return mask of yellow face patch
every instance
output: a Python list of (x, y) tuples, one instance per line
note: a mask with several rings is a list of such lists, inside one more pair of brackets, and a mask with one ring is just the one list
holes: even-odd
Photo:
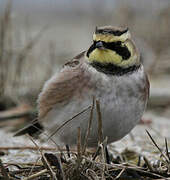
[(92, 51), (89, 56), (89, 61), (96, 61), (102, 63), (112, 63), (117, 64), (117, 65), (121, 63), (122, 59), (122, 57), (120, 55), (116, 54), (117, 53), (113, 51), (108, 49), (104, 50), (96, 49)]
[(130, 52), (131, 53), (131, 57), (130, 55), (129, 59), (123, 59), (121, 55), (117, 54), (115, 51), (108, 49), (99, 49), (97, 48), (92, 51), (89, 55), (88, 59), (90, 62), (94, 62), (94, 61), (105, 64), (106, 63), (111, 63), (120, 67), (128, 67), (132, 65), (137, 64), (139, 63), (139, 59), (137, 55), (136, 50), (132, 41), (128, 40), (124, 42), (122, 42), (122, 46), (126, 46)]

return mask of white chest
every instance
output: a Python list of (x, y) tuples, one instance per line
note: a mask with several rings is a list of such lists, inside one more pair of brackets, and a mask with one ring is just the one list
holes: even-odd
[[(144, 111), (146, 103), (143, 99), (144, 93), (145, 83), (143, 68), (142, 68), (135, 74), (130, 74), (126, 76), (112, 77), (114, 76), (101, 76), (97, 73), (93, 74), (93, 78), (89, 81), (94, 87), (91, 89), (79, 99), (73, 98), (68, 104), (63, 107), (57, 107), (52, 110), (47, 116), (47, 127), (50, 132), (54, 131), (57, 127), (61, 125), (69, 119), (80, 112), (87, 107), (92, 104), (92, 98), (93, 96), (100, 101), (100, 105), (101, 109), (103, 126), (103, 135), (108, 137), (108, 143), (113, 142), (121, 138), (127, 134), (139, 121)], [(80, 127), (81, 128), (82, 138), (85, 137), (88, 122), (90, 114), (90, 109), (78, 116), (70, 122), (63, 127), (55, 136), (56, 138), (65, 143), (71, 145), (76, 143), (77, 139), (77, 128)], [(98, 137), (97, 128), (98, 126), (97, 113), (95, 108), (93, 118), (91, 134), (89, 141), (89, 146), (95, 146), (97, 142)]]

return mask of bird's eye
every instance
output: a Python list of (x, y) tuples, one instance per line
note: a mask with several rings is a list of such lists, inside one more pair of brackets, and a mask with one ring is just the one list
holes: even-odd
[(98, 42), (94, 40), (93, 43), (94, 45)]

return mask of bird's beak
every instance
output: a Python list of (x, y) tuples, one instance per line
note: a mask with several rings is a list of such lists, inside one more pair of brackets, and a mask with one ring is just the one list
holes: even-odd
[(97, 43), (96, 41), (96, 48), (104, 50), (105, 48), (102, 41), (98, 41)]

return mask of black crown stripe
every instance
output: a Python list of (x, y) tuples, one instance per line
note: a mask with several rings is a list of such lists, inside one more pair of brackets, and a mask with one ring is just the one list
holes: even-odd
[(111, 29), (96, 29), (95, 33), (98, 34), (113, 34), (115, 36), (120, 36), (128, 31), (128, 28), (123, 31), (117, 30), (115, 30), (115, 31)]

